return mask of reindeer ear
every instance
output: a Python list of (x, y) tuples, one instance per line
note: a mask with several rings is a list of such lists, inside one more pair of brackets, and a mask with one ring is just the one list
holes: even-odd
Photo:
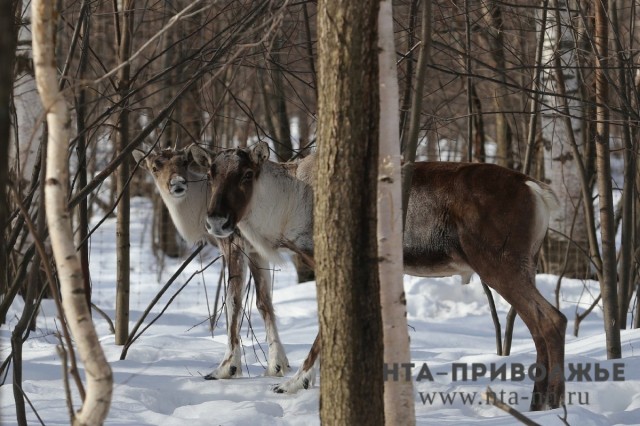
[(136, 162), (136, 163), (140, 163), (140, 166), (148, 170), (146, 158), (147, 154), (152, 155), (153, 151), (152, 147), (146, 144), (142, 144), (140, 147), (133, 150), (132, 154)]
[(213, 157), (211, 153), (196, 144), (190, 144), (185, 150), (189, 163), (189, 168), (194, 171), (199, 173), (206, 174), (210, 166)]
[(259, 165), (260, 165), (269, 158), (270, 154), (269, 146), (265, 141), (261, 141), (254, 146), (251, 151), (251, 157), (252, 161)]

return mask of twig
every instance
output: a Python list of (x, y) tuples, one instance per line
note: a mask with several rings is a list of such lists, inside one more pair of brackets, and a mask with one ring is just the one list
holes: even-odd
[(22, 394), (22, 395), (29, 405), (36, 417), (40, 423), (40, 424), (44, 426), (45, 424), (41, 417), (39, 415), (36, 409), (26, 394), (21, 386), (19, 388)]
[(503, 352), (501, 337), (501, 326), (499, 318), (497, 314), (495, 303), (491, 290), (485, 282), (481, 281), (482, 286), (485, 293), (487, 297), (489, 305), (492, 318), (494, 324), (496, 344), (496, 349), (497, 355), (502, 356)]
[[(113, 76), (122, 68), (129, 65), (149, 46), (158, 38), (170, 29), (180, 20), (188, 18), (193, 13), (192, 10), (202, 0), (196, 0), (188, 5), (181, 11), (172, 17), (166, 25), (159, 31), (151, 37), (135, 52), (129, 57), (128, 61), (123, 62), (101, 77), (93, 81), (93, 84), (97, 84)], [(209, 5), (195, 12), (201, 12), (213, 6), (213, 2)]]
[(600, 301), (602, 296), (600, 293), (597, 297), (587, 310), (586, 310), (581, 314), (576, 313), (576, 317), (574, 325), (574, 336), (577, 337), (579, 331), (579, 327), (583, 319), (586, 318)]
[(182, 272), (201, 251), (205, 247), (202, 243), (182, 264), (160, 291), (152, 300), (130, 333), (121, 353), (120, 360), (125, 360), (130, 345), (140, 336), (135, 334), (142, 324), (145, 318), (149, 315), (150, 311), (178, 277)]
[(519, 421), (524, 424), (528, 426), (541, 426), (535, 422), (528, 418), (518, 411), (512, 407), (496, 398), (496, 395), (488, 385), (486, 392), (481, 395), (486, 401), (488, 403), (493, 405), (511, 415)]
[(71, 421), (71, 423), (74, 423), (75, 415), (68, 377), (68, 373), (67, 354), (62, 344), (58, 344), (56, 348), (62, 362), (63, 376), (63, 380), (65, 392), (65, 397), (69, 411), (69, 418)]
[(44, 267), (50, 290), (54, 300), (59, 316), (61, 322), (64, 339), (69, 351), (72, 373), (82, 400), (84, 401), (85, 397), (85, 391), (84, 386), (79, 376), (78, 371), (75, 353), (61, 302), (53, 272), (50, 263), (46, 261), (48, 257), (43, 243), (40, 239), (33, 223), (21, 201), (17, 190), (12, 186), (9, 187), (14, 193), (14, 200), (21, 211), (27, 226), (34, 239), (35, 248), (43, 261), (42, 263)]
[(105, 312), (92, 302), (91, 305), (92, 309), (102, 316), (104, 320), (108, 323), (109, 329), (111, 334), (115, 334), (115, 330), (114, 325), (112, 321), (109, 316)]

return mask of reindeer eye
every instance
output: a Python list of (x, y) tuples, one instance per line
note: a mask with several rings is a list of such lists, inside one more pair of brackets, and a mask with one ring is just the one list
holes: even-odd
[(254, 176), (254, 172), (251, 170), (247, 170), (243, 176), (243, 181), (247, 182), (252, 180)]

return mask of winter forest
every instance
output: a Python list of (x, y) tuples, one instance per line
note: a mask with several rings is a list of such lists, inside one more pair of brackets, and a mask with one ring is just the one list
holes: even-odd
[(3, 0), (0, 4), (0, 325), (0, 425), (304, 425), (561, 424), (640, 425), (640, 99), (640, 0), (435, 0), (289, 1)]

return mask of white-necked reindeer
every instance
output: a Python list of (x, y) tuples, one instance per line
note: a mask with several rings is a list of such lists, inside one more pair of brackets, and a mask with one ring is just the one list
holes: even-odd
[(150, 173), (178, 231), (187, 242), (192, 243), (206, 241), (218, 246), (224, 254), (227, 265), (228, 281), (226, 301), (228, 344), (225, 356), (218, 367), (204, 378), (209, 379), (228, 379), (242, 374), (240, 339), (240, 325), (242, 317), (242, 302), (245, 286), (245, 271), (247, 264), (254, 278), (256, 290), (256, 305), (265, 323), (269, 352), (266, 376), (283, 376), (290, 367), (283, 348), (279, 339), (274, 311), (271, 299), (271, 281), (268, 262), (257, 252), (237, 232), (222, 238), (214, 238), (205, 229), (207, 205), (210, 193), (206, 174), (201, 174), (193, 167), (192, 146), (182, 149), (166, 149), (159, 152), (146, 150), (149, 154), (141, 150), (134, 150), (133, 155), (137, 162)]
[[(564, 396), (564, 340), (567, 319), (543, 297), (534, 285), (538, 253), (548, 226), (549, 211), (557, 205), (557, 199), (548, 186), (525, 175), (496, 165), (441, 162), (417, 163), (411, 189), (403, 247), (405, 273), (417, 276), (467, 275), (474, 272), (513, 306), (531, 332), (537, 352), (536, 362), (546, 370), (542, 380), (535, 382), (531, 410), (540, 410), (548, 404), (552, 409), (558, 407)], [(267, 258), (278, 260), (277, 251), (284, 248), (300, 253), (313, 263), (313, 200), (311, 184), (312, 157), (307, 157), (305, 166), (292, 173), (288, 166), (268, 161), (269, 151), (267, 144), (260, 143), (251, 149), (239, 149), (223, 151), (214, 156), (197, 149), (193, 152), (195, 161), (208, 167), (211, 192), (206, 226), (209, 232), (219, 238), (229, 237), (238, 228), (246, 239)], [(312, 384), (315, 377), (314, 366), (321, 344), (318, 334), (307, 358), (293, 378), (273, 389), (277, 392), (295, 392)]]

